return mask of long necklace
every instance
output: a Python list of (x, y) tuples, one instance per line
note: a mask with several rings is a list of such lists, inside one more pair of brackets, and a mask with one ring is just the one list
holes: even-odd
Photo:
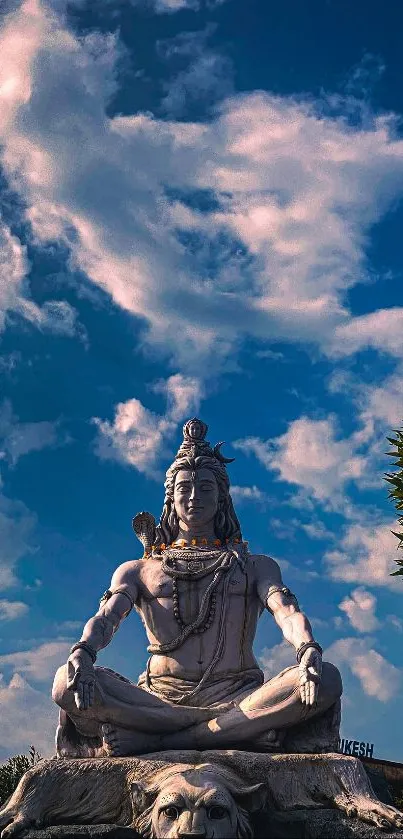
[[(173, 592), (173, 613), (176, 621), (182, 629), (195, 623), (193, 634), (203, 634), (212, 624), (215, 616), (217, 595), (216, 590), (221, 576), (231, 565), (227, 551), (216, 552), (218, 555), (212, 563), (206, 567), (199, 557), (201, 553), (197, 552), (198, 559), (194, 559), (194, 552), (179, 552), (184, 554), (188, 565), (186, 570), (177, 568), (177, 552), (164, 552), (162, 569), (172, 578)], [(207, 587), (201, 602), (207, 601), (207, 607), (204, 620), (199, 623), (200, 613), (196, 621), (185, 622), (180, 612), (178, 583), (179, 579), (188, 582), (192, 580), (203, 578), (213, 573), (213, 578)]]
[[(184, 571), (174, 568), (174, 561), (167, 562), (164, 556), (161, 564), (165, 572), (176, 583), (177, 579), (187, 580), (198, 579), (213, 573), (213, 578), (207, 586), (202, 597), (198, 614), (196, 618), (188, 624), (184, 624), (179, 609), (179, 595), (177, 587), (175, 593), (175, 617), (181, 628), (180, 635), (170, 642), (150, 645), (147, 650), (153, 654), (166, 654), (180, 647), (191, 634), (198, 634), (200, 629), (203, 633), (207, 628), (208, 622), (211, 626), (213, 597), (219, 584), (221, 577), (229, 572), (236, 560), (236, 555), (231, 551), (225, 551), (210, 568), (201, 568), (195, 572)], [(214, 609), (217, 601), (214, 597)]]
[[(217, 595), (215, 590), (212, 590), (209, 602), (209, 609), (205, 620), (201, 625), (194, 629), (194, 634), (203, 634), (212, 624), (215, 616)], [(180, 612), (178, 584), (178, 578), (174, 575), (172, 578), (173, 594), (173, 613), (178, 625), (182, 628), (186, 627), (188, 624), (184, 621)], [(177, 572), (176, 561), (172, 559), (172, 569)], [(193, 573), (188, 575), (185, 579), (190, 580), (195, 576)], [(217, 586), (219, 578), (217, 575)]]

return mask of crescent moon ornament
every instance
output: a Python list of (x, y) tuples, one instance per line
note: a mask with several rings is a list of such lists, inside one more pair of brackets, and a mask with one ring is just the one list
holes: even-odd
[(221, 441), (215, 445), (213, 449), (214, 455), (219, 461), (225, 464), (227, 464), (231, 463), (235, 461), (235, 458), (227, 458), (222, 454), (220, 450), (221, 448), (225, 443), (225, 441)]

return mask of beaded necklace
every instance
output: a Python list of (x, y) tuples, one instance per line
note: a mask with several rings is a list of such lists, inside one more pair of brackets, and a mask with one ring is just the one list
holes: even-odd
[[(184, 551), (165, 551), (162, 560), (162, 567), (165, 573), (172, 578), (173, 592), (173, 613), (176, 621), (182, 629), (193, 626), (193, 634), (202, 634), (211, 626), (215, 615), (217, 595), (216, 590), (223, 574), (227, 572), (233, 563), (233, 557), (226, 551), (215, 551), (213, 557), (209, 554), (209, 559), (215, 559), (211, 564), (207, 565), (199, 559), (200, 551), (194, 560), (194, 552), (189, 553)], [(204, 578), (210, 575), (214, 575), (204, 593), (197, 619), (186, 624), (180, 612), (179, 599), (178, 580), (187, 581)], [(177, 568), (177, 559), (182, 559), (182, 553), (189, 566), (186, 570)]]

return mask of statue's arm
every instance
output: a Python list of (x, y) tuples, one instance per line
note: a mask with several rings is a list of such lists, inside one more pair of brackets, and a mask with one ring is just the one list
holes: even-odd
[(254, 556), (255, 564), (258, 594), (263, 606), (270, 611), (281, 630), (285, 639), (295, 648), (300, 668), (300, 693), (303, 704), (312, 705), (316, 701), (322, 668), (321, 649), (314, 638), (311, 625), (305, 614), (301, 611), (296, 597), (284, 583), (279, 566), (273, 559), (267, 556)]
[(130, 612), (138, 597), (138, 579), (137, 562), (127, 562), (120, 566), (112, 576), (111, 586), (102, 599), (99, 610), (85, 625), (80, 641), (73, 647), (67, 662), (67, 687), (74, 691), (74, 697), (76, 705), (79, 710), (87, 710), (94, 702), (95, 679), (94, 662), (98, 651), (107, 646), (124, 618)]
[(86, 642), (97, 652), (108, 645), (121, 622), (130, 612), (138, 598), (137, 562), (125, 562), (113, 574), (110, 587), (102, 599), (99, 610), (85, 625), (80, 641)]

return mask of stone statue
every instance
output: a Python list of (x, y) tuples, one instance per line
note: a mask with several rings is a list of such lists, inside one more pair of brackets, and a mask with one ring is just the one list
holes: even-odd
[[(205, 439), (207, 426), (196, 418), (185, 423), (183, 443), (166, 475), (164, 507), (158, 528), (148, 513), (138, 514), (132, 523), (144, 546), (143, 559), (122, 563), (113, 574), (111, 585), (102, 598), (98, 612), (86, 624), (80, 641), (73, 646), (67, 663), (56, 672), (52, 696), (61, 709), (56, 741), (58, 757), (124, 756), (171, 749), (247, 748), (254, 751), (323, 752), (337, 749), (342, 684), (338, 670), (331, 663), (322, 662), (322, 649), (314, 638), (308, 619), (300, 610), (295, 595), (284, 585), (278, 564), (268, 556), (251, 554), (243, 539), (230, 494), (226, 463), (218, 445), (213, 449)], [(94, 667), (98, 652), (108, 645), (120, 624), (133, 608), (139, 613), (148, 635), (150, 658), (136, 685), (108, 668)], [(265, 682), (252, 650), (258, 617), (267, 608), (296, 652), (297, 664)]]
[[(337, 838), (341, 826), (336, 811), (361, 819), (382, 829), (399, 829), (396, 839), (403, 836), (403, 815), (397, 809), (378, 800), (369, 782), (364, 768), (357, 758), (337, 754), (323, 755), (253, 754), (243, 751), (216, 751), (210, 752), (166, 752), (142, 757), (41, 760), (24, 775), (16, 790), (0, 813), (0, 832), (2, 839), (10, 839), (28, 828), (38, 828), (60, 824), (92, 825), (92, 836), (97, 836), (95, 825), (132, 826), (143, 839), (212, 839), (250, 839), (254, 834), (253, 815), (265, 809), (265, 825), (259, 836), (275, 836), (275, 811), (286, 813), (289, 835), (280, 830), (280, 836), (301, 836), (301, 824), (293, 831), (293, 816), (304, 808), (308, 809), (310, 823), (319, 808), (325, 808), (329, 824), (325, 835)], [(368, 836), (367, 830), (344, 831), (342, 823), (341, 836)], [(82, 836), (83, 832), (79, 829), (68, 834)], [(302, 834), (308, 838), (312, 835), (309, 830)], [(314, 830), (313, 836), (323, 835)]]
[[(283, 583), (278, 565), (268, 556), (251, 554), (242, 536), (229, 491), (225, 457), (205, 440), (207, 427), (195, 418), (184, 425), (184, 441), (166, 476), (164, 509), (158, 527), (149, 513), (139, 513), (132, 524), (144, 547), (143, 559), (124, 563), (115, 572), (96, 615), (85, 625), (81, 640), (73, 645), (67, 664), (56, 672), (52, 696), (61, 708), (56, 738), (57, 759), (42, 760), (24, 775), (13, 795), (0, 811), (0, 836), (9, 839), (27, 828), (61, 824), (132, 826), (131, 837), (171, 839), (252, 838), (254, 812), (263, 810), (263, 836), (275, 836), (275, 811), (286, 811), (287, 836), (295, 835), (290, 819), (303, 809), (334, 808), (380, 827), (403, 828), (403, 814), (377, 799), (359, 759), (332, 753), (337, 750), (340, 716), (341, 678), (336, 668), (322, 661), (322, 651), (295, 597)], [(137, 685), (108, 668), (94, 667), (98, 651), (105, 647), (133, 607), (141, 615), (149, 641), (150, 660)], [(269, 610), (296, 653), (297, 663), (266, 683), (252, 651), (257, 621), (264, 608)], [(346, 832), (339, 833), (334, 812), (328, 810), (331, 824), (327, 835), (346, 837)], [(311, 831), (306, 821), (306, 838), (322, 835)], [(368, 836), (359, 830), (354, 836)]]

